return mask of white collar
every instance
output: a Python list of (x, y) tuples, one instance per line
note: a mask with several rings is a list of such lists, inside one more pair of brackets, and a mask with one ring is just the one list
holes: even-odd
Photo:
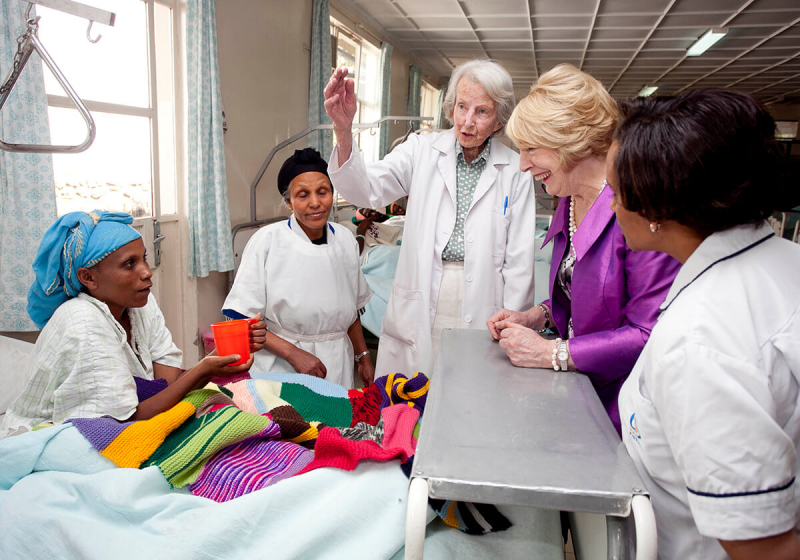
[(674, 280), (666, 299), (660, 308), (662, 312), (666, 310), (682, 291), (713, 266), (723, 261), (737, 256), (760, 244), (774, 235), (774, 230), (764, 221), (760, 226), (747, 225), (737, 226), (730, 229), (715, 233), (706, 238), (690, 256), (688, 260), (682, 266)]
[[(287, 225), (291, 231), (309, 243), (313, 244), (307, 235), (305, 231), (298, 223), (293, 213), (287, 221)], [(327, 222), (329, 232), (326, 244), (330, 245), (333, 241), (333, 235), (335, 235), (335, 231), (333, 227), (330, 222)]]

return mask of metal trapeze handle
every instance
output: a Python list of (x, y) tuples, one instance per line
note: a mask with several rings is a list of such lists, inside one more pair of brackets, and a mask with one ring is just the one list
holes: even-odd
[(0, 110), (1, 110), (29, 59), (33, 51), (37, 52), (56, 78), (59, 83), (73, 102), (87, 125), (87, 136), (83, 142), (75, 146), (63, 145), (25, 144), (6, 143), (0, 140), (0, 149), (11, 152), (32, 153), (81, 153), (90, 147), (96, 137), (96, 127), (93, 118), (84, 104), (38, 38), (38, 17), (28, 20), (28, 31), (19, 39), (18, 51), (15, 57), (13, 66), (8, 76), (0, 88)]

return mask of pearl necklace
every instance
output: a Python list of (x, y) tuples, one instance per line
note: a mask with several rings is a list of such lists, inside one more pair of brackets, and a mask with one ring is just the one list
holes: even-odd
[[(573, 241), (574, 234), (576, 233), (577, 229), (575, 218), (575, 199), (574, 195), (570, 197), (569, 218), (569, 225), (568, 227), (569, 231), (570, 253), (574, 255), (575, 251)], [(605, 178), (600, 188), (601, 193), (607, 183)]]

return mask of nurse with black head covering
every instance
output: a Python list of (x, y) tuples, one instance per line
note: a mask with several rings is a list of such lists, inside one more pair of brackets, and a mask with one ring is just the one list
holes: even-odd
[(261, 312), (268, 330), (263, 349), (255, 353), (254, 372), (293, 372), (310, 374), (340, 384), (349, 389), (354, 387), (354, 363), (365, 386), (373, 382), (374, 370), (364, 339), (358, 312), (369, 300), (372, 294), (359, 265), (359, 252), (356, 240), (349, 230), (328, 220), (334, 196), (325, 161), (315, 149), (298, 150), (285, 161), (278, 175), (278, 189), (292, 214), (288, 220), (263, 227), (248, 241), (232, 288), (223, 305), (223, 314), (231, 318), (252, 317)]

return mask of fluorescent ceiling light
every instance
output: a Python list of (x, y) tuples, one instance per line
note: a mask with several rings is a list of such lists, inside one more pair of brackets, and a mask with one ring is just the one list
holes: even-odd
[(702, 54), (727, 34), (728, 30), (727, 28), (718, 28), (716, 29), (710, 29), (687, 50), (686, 56), (699, 56)]
[(659, 86), (644, 86), (638, 93), (639, 98), (640, 97), (647, 97), (651, 95), (657, 90)]

